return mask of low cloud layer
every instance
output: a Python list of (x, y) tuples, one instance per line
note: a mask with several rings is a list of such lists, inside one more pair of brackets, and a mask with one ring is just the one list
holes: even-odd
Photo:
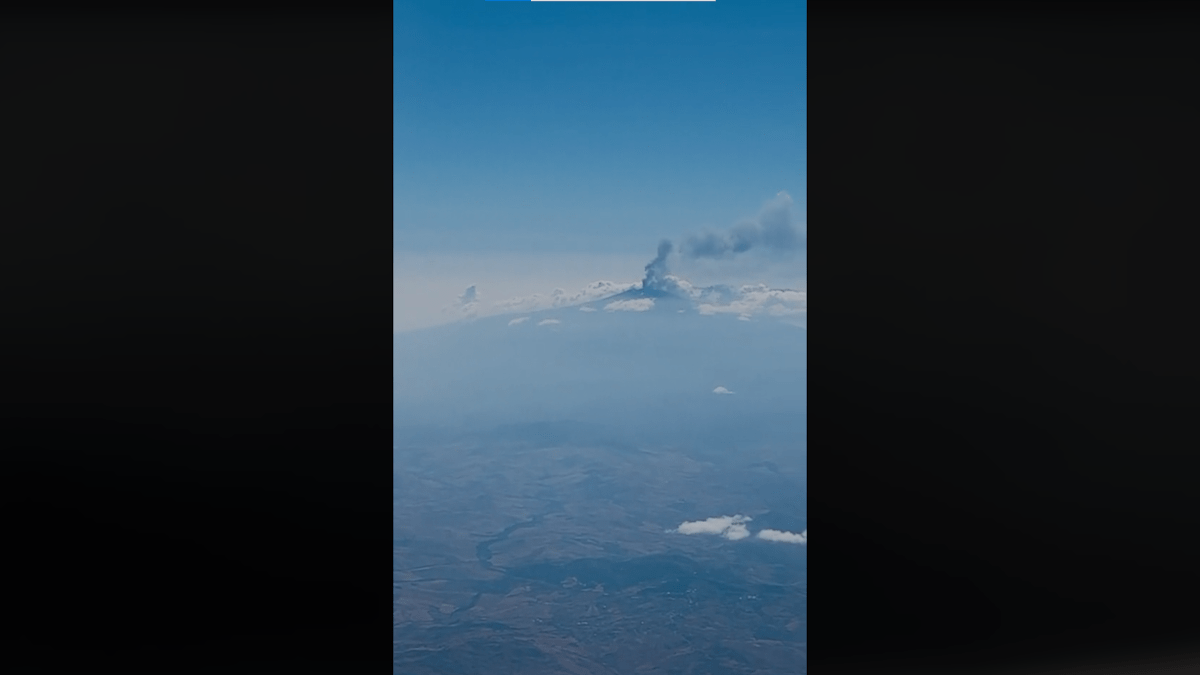
[(799, 544), (807, 544), (807, 529), (798, 534), (790, 532), (771, 529), (765, 529), (757, 533), (757, 538), (770, 541)]
[(675, 531), (686, 535), (699, 534), (718, 535), (730, 540), (740, 540), (750, 536), (745, 524), (753, 519), (747, 516), (735, 515), (710, 518), (702, 521), (683, 522)]
[[(806, 323), (807, 305), (807, 292), (803, 290), (771, 288), (764, 284), (745, 285), (734, 287), (722, 285), (698, 287), (677, 276), (666, 274), (655, 278), (660, 287), (668, 288), (675, 295), (689, 299), (701, 315), (732, 315), (746, 319), (761, 315)], [(447, 310), (466, 318), (499, 314), (526, 313), (542, 310), (580, 305), (580, 312), (595, 312), (598, 308), (582, 304), (613, 296), (636, 287), (637, 283), (618, 283), (607, 281), (596, 281), (571, 294), (557, 288), (549, 294), (535, 294), (486, 304), (476, 285), (469, 286)], [(606, 311), (647, 311), (655, 307), (653, 297), (610, 301), (602, 306)]]
[(548, 294), (536, 294), (511, 298), (493, 304), (491, 308), (500, 313), (515, 312), (527, 312), (571, 306), (612, 296), (637, 287), (637, 283), (623, 283), (601, 280), (591, 283), (576, 292), (568, 292), (558, 287)]
[[(393, 333), (417, 330), (464, 319), (481, 318), (509, 313), (515, 316), (525, 313), (521, 308), (505, 310), (495, 305), (513, 299), (537, 295), (528, 311), (547, 309), (557, 301), (551, 291), (556, 288), (564, 289), (562, 296), (584, 295), (584, 289), (598, 280), (611, 279), (618, 290), (600, 292), (594, 299), (603, 299), (638, 285), (647, 259), (644, 253), (568, 252), (535, 251), (519, 252), (484, 251), (465, 252), (394, 251), (393, 256)], [(474, 285), (476, 289), (475, 299), (463, 298), (464, 290)], [(470, 307), (464, 310), (463, 299)]]
[(708, 289), (702, 289), (697, 295), (698, 304), (697, 309), (702, 314), (708, 315), (728, 313), (746, 317), (762, 314), (777, 317), (801, 316), (807, 314), (807, 292), (789, 289), (774, 289), (760, 285), (744, 285), (737, 289), (712, 287)]
[[(443, 313), (467, 319), (495, 315), (519, 313), (526, 313), (572, 306), (610, 297), (637, 287), (637, 282), (616, 282), (601, 280), (592, 282), (575, 292), (568, 292), (560, 288), (556, 288), (548, 294), (536, 293), (529, 295), (513, 297), (503, 300), (489, 303), (485, 302), (476, 285), (469, 286), (457, 298), (455, 303), (443, 309)], [(589, 308), (583, 311), (594, 311)]]
[[(764, 284), (745, 285), (734, 287), (722, 285), (698, 287), (679, 277), (668, 274), (655, 279), (660, 286), (669, 287), (672, 293), (690, 300), (701, 315), (733, 315), (746, 321), (757, 316), (772, 317), (806, 325), (807, 315), (807, 292), (803, 290), (771, 288)], [(458, 297), (458, 301), (449, 309), (465, 318), (510, 313), (523, 313), (579, 305), (612, 296), (637, 287), (635, 283), (617, 283), (606, 281), (597, 281), (574, 293), (567, 293), (558, 288), (548, 295), (536, 294), (507, 300), (486, 305), (476, 286), (469, 287)], [(655, 303), (653, 297), (609, 301), (601, 307), (605, 310), (643, 312), (652, 309)], [(585, 312), (595, 312), (598, 308), (583, 304), (578, 310)]]
[(786, 192), (781, 192), (764, 205), (756, 217), (745, 220), (726, 232), (711, 231), (687, 237), (679, 249), (684, 256), (694, 258), (729, 258), (756, 248), (779, 252), (797, 251), (806, 248), (806, 235), (792, 212), (793, 200)]
[(640, 312), (647, 311), (653, 308), (654, 304), (654, 300), (650, 298), (642, 298), (638, 299), (624, 300), (610, 302), (603, 308), (607, 311), (629, 311)]

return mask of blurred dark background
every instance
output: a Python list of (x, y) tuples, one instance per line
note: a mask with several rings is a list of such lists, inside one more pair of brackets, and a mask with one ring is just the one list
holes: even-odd
[[(813, 511), (825, 533), (816, 574), (828, 597), (814, 609), (812, 668), (829, 672), (1027, 672), (1037, 666), (1131, 662), (1199, 652), (1196, 460), (1198, 336), (1193, 306), (1196, 17), (1186, 3), (865, 3), (811, 2), (811, 87), (815, 96), (812, 205), (825, 317), (811, 350)], [(373, 612), (385, 609), (368, 591), (368, 539), (383, 531), (386, 460), (371, 447), (387, 433), (385, 347), (369, 348), (371, 333), (386, 331), (385, 243), (386, 9), (144, 9), (131, 7), (5, 15), (0, 22), (0, 68), (6, 125), (0, 234), (4, 542), (3, 648), (7, 672), (366, 672)]]
[(811, 204), (816, 230), (812, 269), (826, 309), (811, 346), (813, 512), (829, 562), (813, 565), (816, 587), (830, 568), (841, 583), (814, 607), (813, 672), (1032, 672), (1031, 667), (1135, 662), (1164, 655), (1199, 655), (1199, 549), (1190, 534), (1200, 528), (1196, 421), (1200, 416), (1195, 298), (1195, 163), (1200, 140), (1195, 92), (1185, 84), (1198, 72), (1197, 11), (1188, 5), (1149, 3), (929, 3), (813, 2), (810, 6), (811, 94), (814, 99)]
[(386, 614), (386, 597), (369, 595), (367, 539), (385, 532), (387, 401), (387, 334), (390, 59), (389, 7), (379, 4), (302, 5), (100, 6), (0, 12), (0, 74), (5, 128), (0, 249), (2, 363), (0, 367), (5, 583), (0, 640), (7, 672), (328, 672), (367, 673), (369, 628)]

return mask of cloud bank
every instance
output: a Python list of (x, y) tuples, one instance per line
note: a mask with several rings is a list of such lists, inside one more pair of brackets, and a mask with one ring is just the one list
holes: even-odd
[(607, 311), (629, 311), (640, 312), (650, 310), (654, 305), (654, 300), (650, 298), (639, 298), (641, 299), (622, 300), (610, 302), (603, 308)]
[[(766, 316), (800, 322), (806, 326), (807, 304), (807, 292), (803, 290), (771, 288), (764, 284), (743, 285), (739, 287), (721, 285), (698, 287), (677, 276), (667, 274), (653, 278), (660, 288), (669, 288), (671, 293), (691, 300), (700, 315), (734, 315), (745, 320), (758, 316)], [(608, 281), (597, 281), (572, 294), (556, 288), (551, 294), (538, 294), (510, 299), (485, 306), (475, 285), (470, 286), (458, 297), (458, 301), (447, 309), (465, 318), (508, 313), (525, 313), (576, 305), (610, 297), (637, 287), (637, 283), (616, 283)], [(655, 302), (652, 297), (609, 301), (603, 308), (608, 311), (647, 311), (653, 308)], [(596, 307), (581, 305), (578, 310), (585, 312), (596, 312)]]
[(458, 314), (465, 318), (471, 318), (476, 316), (479, 312), (481, 308), (481, 303), (476, 285), (473, 284), (465, 289), (463, 293), (458, 296), (456, 303), (444, 309), (444, 311)]
[(737, 289), (725, 287), (712, 287), (698, 290), (696, 297), (698, 304), (697, 309), (701, 314), (710, 315), (726, 313), (749, 317), (762, 314), (777, 317), (799, 316), (807, 314), (807, 292), (790, 289), (772, 289), (762, 284), (757, 285), (744, 285)]
[(798, 534), (790, 532), (771, 529), (765, 529), (757, 533), (758, 538), (770, 541), (799, 544), (803, 545), (807, 543), (807, 529)]
[(598, 280), (573, 293), (569, 293), (560, 288), (556, 288), (549, 294), (536, 293), (528, 296), (513, 297), (493, 304), (492, 309), (499, 313), (520, 312), (527, 312), (571, 306), (612, 296), (637, 287), (637, 283), (621, 283), (604, 280)]

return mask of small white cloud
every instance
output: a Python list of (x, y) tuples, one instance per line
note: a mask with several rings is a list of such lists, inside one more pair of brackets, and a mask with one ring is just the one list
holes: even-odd
[(751, 318), (747, 315), (742, 314), (738, 318), (739, 320), (744, 321), (751, 321)]
[(702, 521), (684, 522), (674, 531), (684, 535), (699, 534), (719, 535), (730, 540), (739, 540), (750, 536), (745, 524), (753, 519), (747, 516), (736, 515), (710, 518)]
[(733, 394), (736, 393), (722, 386), (719, 386), (714, 389), (712, 393), (717, 394)]
[(631, 311), (640, 312), (650, 310), (654, 305), (654, 300), (651, 298), (640, 298), (642, 299), (623, 300), (610, 302), (603, 308), (607, 311)]
[(508, 322), (508, 326), (512, 326), (515, 325), (520, 324), (528, 320), (530, 318), (527, 316), (525, 317), (521, 317), (513, 319)]
[(561, 321), (556, 319), (545, 319), (538, 323), (539, 326), (550, 325), (556, 325), (561, 323)]
[(585, 312), (593, 312), (598, 311), (594, 308), (589, 306), (582, 306), (581, 308), (580, 306), (580, 311)]
[(807, 529), (798, 534), (791, 532), (769, 529), (765, 529), (757, 533), (758, 538), (770, 541), (800, 544), (807, 544)]

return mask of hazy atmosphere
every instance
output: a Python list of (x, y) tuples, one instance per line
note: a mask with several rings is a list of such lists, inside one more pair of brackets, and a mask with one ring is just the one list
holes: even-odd
[(395, 4), (393, 266), (393, 673), (622, 673), (639, 672), (804, 673), (807, 659), (807, 416), (806, 5), (798, 2), (493, 3), (474, 1)]

